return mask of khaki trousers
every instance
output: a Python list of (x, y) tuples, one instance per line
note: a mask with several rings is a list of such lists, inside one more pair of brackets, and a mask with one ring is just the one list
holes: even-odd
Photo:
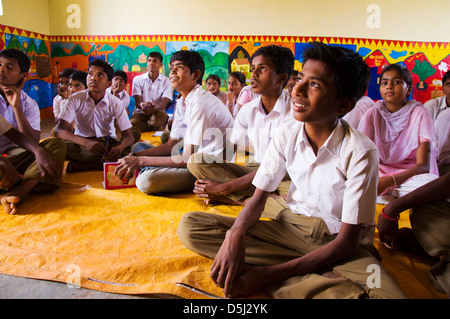
[[(35, 161), (35, 157), (33, 153), (27, 150), (20, 148), (13, 148), (6, 151), (8, 161), (15, 167), (18, 172), (24, 175), (24, 180), (38, 180), (40, 183), (60, 186), (61, 180), (54, 180), (47, 176), (42, 177), (38, 166)], [(64, 141), (59, 138), (49, 138), (40, 143), (39, 145), (46, 150), (62, 163), (64, 163), (66, 152), (66, 147)]]
[(431, 256), (439, 259), (439, 261), (431, 267), (429, 274), (429, 278), (432, 282), (437, 290), (444, 292), (450, 295), (450, 203), (446, 201), (442, 201), (436, 203), (424, 205), (411, 210), (410, 218), (411, 226), (414, 235), (425, 251)]
[(186, 168), (155, 167), (147, 167), (142, 169), (136, 181), (136, 185), (139, 190), (149, 195), (158, 194), (172, 193), (193, 192), (194, 184), (196, 180), (194, 176), (188, 172)]
[[(217, 181), (221, 183), (225, 183), (248, 174), (257, 170), (260, 165), (256, 163), (246, 163), (245, 165), (241, 165), (234, 163), (226, 162), (219, 158), (208, 154), (196, 153), (190, 157), (187, 165), (189, 172), (198, 179), (208, 179)], [(252, 186), (247, 189), (226, 195), (226, 197), (235, 201), (239, 201), (253, 194), (255, 188)], [(283, 196), (287, 195), (290, 185), (290, 180), (286, 176), (277, 189), (278, 195)]]
[(154, 113), (150, 115), (139, 113), (134, 114), (130, 119), (130, 121), (134, 128), (138, 129), (141, 132), (146, 132), (150, 131), (159, 130), (160, 128), (165, 126), (168, 120), (168, 114), (164, 111), (159, 110)]
[[(337, 279), (328, 278), (317, 274), (310, 274), (303, 276), (295, 276), (274, 285), (266, 287), (265, 292), (273, 298), (389, 298), (406, 298), (403, 292), (391, 277), (382, 267), (378, 260), (365, 249), (360, 247), (353, 257), (338, 264), (329, 269), (341, 277)], [(248, 231), (245, 239), (246, 247), (245, 263), (255, 265), (268, 265), (279, 264), (302, 256), (332, 241), (336, 237), (329, 233), (327, 226), (322, 219), (293, 214), (289, 209), (283, 209), (274, 220), (260, 220)], [(189, 249), (203, 256), (213, 259), (216, 255), (225, 237), (226, 232), (233, 224), (236, 218), (208, 213), (198, 212), (193, 212), (185, 215), (181, 218), (178, 229), (178, 236), (181, 242)]]
[[(102, 155), (96, 155), (92, 153), (85, 147), (69, 141), (65, 140), (66, 145), (67, 149), (67, 153), (66, 160), (71, 161), (78, 163), (88, 163), (101, 162), (103, 157)], [(111, 138), (108, 144), (108, 150), (121, 144), (115, 139)], [(100, 142), (106, 145), (106, 137), (102, 137), (98, 138), (94, 137), (92, 138), (87, 138), (87, 139)], [(131, 146), (123, 151), (120, 157), (123, 157), (129, 154), (131, 150)]]

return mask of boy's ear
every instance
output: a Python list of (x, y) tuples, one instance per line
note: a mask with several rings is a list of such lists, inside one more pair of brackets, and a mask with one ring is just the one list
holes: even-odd
[(201, 72), (198, 68), (194, 73), (194, 79), (197, 83), (200, 78), (201, 76)]
[(279, 74), (278, 79), (280, 84), (284, 86), (285, 82), (286, 84), (289, 78), (288, 74), (286, 73), (281, 73), (283, 74)]
[(343, 116), (351, 111), (352, 111), (355, 106), (357, 101), (355, 100), (357, 99), (348, 97), (343, 99), (342, 100), (339, 108), (338, 111), (341, 116)]

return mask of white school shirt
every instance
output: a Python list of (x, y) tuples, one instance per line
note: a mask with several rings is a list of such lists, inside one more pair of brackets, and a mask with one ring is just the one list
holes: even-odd
[(89, 95), (89, 89), (72, 94), (67, 100), (64, 112), (60, 118), (71, 124), (74, 119), (76, 124), (75, 131), (75, 135), (83, 137), (101, 137), (110, 136), (115, 138), (116, 134), (114, 124), (114, 119), (116, 119), (120, 130), (123, 131), (132, 127), (122, 103), (118, 98), (110, 94), (106, 94), (96, 106), (94, 101)]
[(279, 129), (282, 124), (288, 120), (293, 120), (293, 116), (291, 110), (291, 98), (284, 93), (279, 96), (273, 109), (269, 114), (266, 114), (262, 105), (262, 97), (259, 96), (242, 107), (235, 119), (234, 126), (229, 141), (238, 146), (243, 146), (247, 137), (250, 143), (254, 156), (254, 161), (260, 164), (262, 160), (275, 130)]
[(314, 217), (323, 218), (331, 234), (338, 233), (342, 222), (354, 225), (365, 224), (373, 227), (375, 218), (378, 176), (378, 165), (379, 159), (376, 145), (366, 136), (341, 119), (332, 133), (324, 144), (315, 155), (304, 130), (304, 123), (298, 121), (286, 123), (285, 129), (279, 130), (272, 140), (261, 165), (253, 181), (253, 186), (268, 192), (274, 192), (288, 171), (292, 182), (287, 197), (287, 204), (293, 213)]
[[(128, 109), (130, 102), (130, 96), (126, 90), (124, 89), (118, 94), (117, 98), (119, 98), (122, 102), (123, 105), (126, 111)], [(112, 92), (112, 88), (110, 87), (105, 91), (109, 94), (114, 95)]]
[(428, 101), (424, 103), (424, 107), (428, 110), (434, 122), (436, 121), (438, 117), (444, 110), (448, 109), (446, 102), (446, 97), (444, 96), (442, 97), (436, 98)]
[(435, 131), (437, 139), (437, 157), (439, 165), (450, 165), (450, 108), (440, 113), (435, 123)]
[[(156, 106), (160, 104), (163, 98), (173, 99), (173, 89), (171, 86), (169, 78), (161, 74), (159, 74), (158, 78), (154, 82), (149, 78), (148, 73), (144, 73), (135, 77), (132, 83), (132, 95), (140, 95), (143, 102), (153, 102)], [(142, 109), (136, 107), (133, 113), (145, 113)]]
[(54, 99), (53, 100), (53, 113), (55, 118), (58, 119), (63, 111), (64, 104), (66, 100), (67, 99), (63, 99), (60, 95), (56, 95)]
[(226, 146), (226, 135), (227, 129), (232, 128), (234, 121), (226, 106), (214, 95), (202, 89), (200, 85), (196, 85), (191, 91), (186, 98), (182, 96), (177, 102), (170, 137), (174, 139), (184, 138), (184, 143), (192, 145), (199, 146), (198, 152), (221, 157)]
[[(21, 91), (20, 99), (22, 107), (24, 114), (33, 130), (41, 132), (40, 125), (41, 120), (39, 107), (36, 101), (26, 94), (25, 92)], [(4, 100), (3, 96), (0, 95), (0, 115), (4, 117), (14, 128), (18, 129), (18, 125), (12, 106), (8, 104), (8, 102)], [(0, 152), (2, 153), (8, 149), (12, 147), (18, 147), (18, 146), (5, 137), (0, 137)]]

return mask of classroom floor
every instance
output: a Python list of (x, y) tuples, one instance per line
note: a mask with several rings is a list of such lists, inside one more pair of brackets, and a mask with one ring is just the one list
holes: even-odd
[[(181, 194), (170, 198), (144, 195), (133, 190), (117, 190), (113, 200), (101, 184), (102, 175), (97, 172), (64, 175), (65, 183), (58, 193), (48, 196), (56, 205), (50, 209), (44, 204), (30, 198), (27, 217), (10, 218), (3, 216), (1, 245), (0, 299), (126, 299), (199, 298), (198, 294), (178, 284), (194, 286), (219, 296), (223, 292), (212, 284), (208, 274), (211, 261), (195, 254), (180, 245), (176, 239), (176, 221), (187, 211), (202, 211), (237, 216), (239, 209), (223, 205), (219, 207), (206, 207), (191, 194)], [(383, 245), (376, 239), (374, 244), (383, 258), (382, 264), (411, 299), (442, 299), (448, 296), (436, 291), (427, 278), (429, 268), (436, 261), (409, 253), (394, 252)], [(66, 266), (74, 263), (83, 266), (83, 288), (72, 288), (66, 284), (68, 279)], [(54, 126), (53, 120), (46, 120), (41, 123), (43, 139), (49, 137)], [(401, 227), (410, 227), (408, 215), (402, 214)], [(97, 260), (107, 260), (109, 267), (104, 267)], [(158, 143), (148, 135), (143, 139)], [(133, 241), (136, 245), (122, 244)], [(154, 228), (154, 221), (160, 226)], [(48, 212), (41, 216), (40, 211)]]
[[(133, 295), (126, 295), (109, 293), (83, 288), (72, 288), (66, 284), (57, 282), (33, 279), (19, 277), (0, 274), (0, 299), (144, 299), (149, 297), (141, 295), (137, 296)], [(54, 126), (54, 120), (52, 119), (41, 121), (41, 138), (43, 139), (51, 136), (51, 131)], [(159, 297), (152, 294), (152, 298)]]

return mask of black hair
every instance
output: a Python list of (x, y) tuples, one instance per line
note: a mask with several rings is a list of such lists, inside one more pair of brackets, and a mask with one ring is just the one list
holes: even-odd
[(78, 70), (76, 70), (72, 68), (67, 68), (63, 70), (59, 73), (59, 77), (61, 78), (63, 77), (70, 78), (70, 77), (73, 73), (77, 71)]
[(288, 82), (290, 76), (294, 68), (295, 57), (290, 49), (277, 45), (267, 45), (269, 46), (264, 46), (255, 51), (251, 58), (251, 60), (258, 56), (262, 55), (270, 58), (275, 67), (276, 74), (283, 74), (283, 73), (287, 74), (287, 79), (284, 85)]
[(20, 72), (23, 73), (29, 72), (29, 71), (31, 64), (30, 58), (28, 56), (24, 51), (18, 49), (12, 48), (8, 48), (10, 49), (5, 49), (1, 51), (0, 52), (0, 57), (2, 57), (10, 59), (15, 59), (17, 62), (20, 68)]
[(388, 66), (383, 69), (380, 75), (381, 80), (385, 72), (394, 70), (398, 72), (407, 85), (411, 88), (413, 87), (413, 81), (411, 73), (404, 64), (396, 63)]
[(230, 72), (230, 76), (232, 76), (237, 79), (238, 79), (241, 84), (244, 85), (246, 84), (246, 79), (245, 75), (241, 72), (236, 71), (231, 73)]
[(220, 87), (221, 83), (221, 78), (219, 76), (212, 74), (208, 76), (206, 80), (207, 82), (210, 79), (212, 79), (216, 81), (216, 83), (217, 81)]
[(93, 59), (89, 64), (89, 69), (91, 66), (95, 66), (103, 68), (104, 71), (107, 75), (108, 76), (108, 80), (111, 81), (113, 79), (114, 75), (114, 71), (112, 67), (105, 61), (100, 59)]
[(196, 51), (190, 51), (182, 50), (174, 53), (170, 59), (170, 63), (171, 63), (176, 60), (182, 61), (189, 69), (190, 70), (190, 74), (192, 74), (198, 70), (201, 72), (200, 76), (197, 82), (197, 83), (201, 85), (202, 84), (202, 80), (205, 73), (205, 64), (201, 55)]
[(163, 58), (162, 54), (158, 53), (160, 52), (152, 51), (154, 52), (150, 52), (148, 56), (149, 57), (151, 57), (159, 59), (159, 60), (162, 64), (163, 60)]
[(446, 81), (450, 79), (450, 71), (447, 71), (444, 75), (442, 79), (442, 85), (444, 85)]
[(83, 71), (75, 71), (75, 72), (71, 74), (69, 78), (73, 80), (75, 80), (79, 81), (84, 84), (85, 87), (87, 87), (86, 78), (87, 80), (87, 73)]
[(365, 93), (369, 84), (370, 78), (370, 68), (359, 54), (349, 49), (337, 46), (332, 46), (324, 44), (320, 42), (311, 42), (305, 50), (303, 54), (303, 65), (309, 60), (315, 60), (323, 62), (327, 71), (332, 77), (337, 88), (337, 98), (352, 98), (356, 101), (360, 99)]
[(114, 73), (114, 77), (118, 76), (123, 78), (123, 79), (126, 84), (127, 80), (127, 73), (121, 70), (116, 70)]

